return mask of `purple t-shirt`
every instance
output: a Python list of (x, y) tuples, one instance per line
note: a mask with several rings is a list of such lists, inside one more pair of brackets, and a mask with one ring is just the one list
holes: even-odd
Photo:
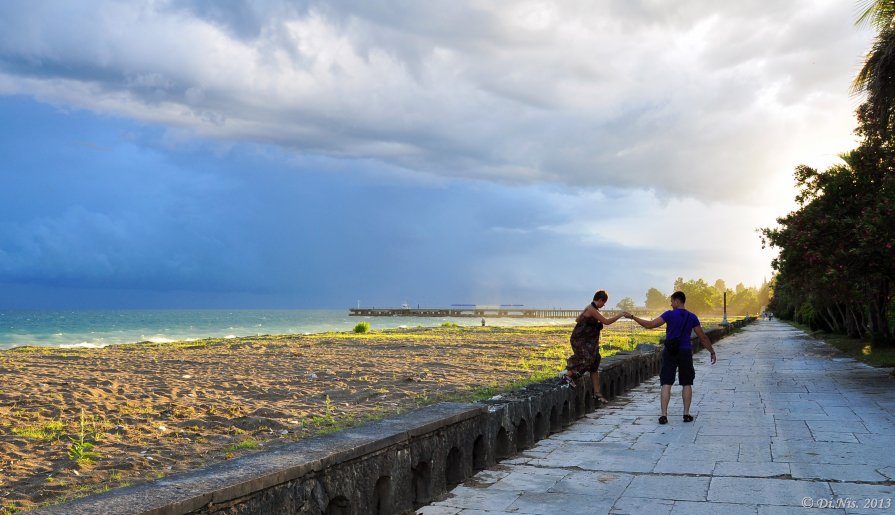
[(660, 317), (666, 322), (666, 338), (675, 338), (679, 335), (683, 335), (682, 341), (680, 349), (692, 350), (691, 340), (690, 338), (694, 327), (701, 326), (697, 316), (684, 308), (665, 311)]

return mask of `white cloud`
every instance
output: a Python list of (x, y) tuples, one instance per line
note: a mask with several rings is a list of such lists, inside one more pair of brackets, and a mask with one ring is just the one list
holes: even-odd
[(99, 1), (71, 3), (4, 2), (0, 8), (0, 93), (28, 93), (44, 100), (127, 116), (220, 139), (274, 143), (304, 154), (379, 160), (385, 164), (439, 176), (467, 177), (511, 183), (555, 182), (591, 188), (653, 189), (657, 194), (768, 205), (768, 191), (755, 185), (775, 184), (801, 161), (822, 167), (850, 145), (854, 100), (847, 96), (848, 84), (871, 37), (853, 27), (854, 10), (849, 2), (627, 2), (469, 2), (289, 2), (235, 3), (158, 1), (133, 3)]

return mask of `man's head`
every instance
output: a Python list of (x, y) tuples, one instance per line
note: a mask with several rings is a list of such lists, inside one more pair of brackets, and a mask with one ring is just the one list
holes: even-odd
[(599, 308), (603, 307), (608, 300), (608, 296), (607, 292), (603, 290), (598, 290), (594, 295), (593, 300), (596, 305)]
[(676, 309), (684, 307), (686, 300), (685, 294), (681, 291), (675, 291), (671, 296), (671, 306)]

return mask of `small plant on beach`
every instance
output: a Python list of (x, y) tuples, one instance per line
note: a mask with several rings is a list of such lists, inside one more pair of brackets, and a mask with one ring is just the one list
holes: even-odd
[(456, 322), (444, 321), (446, 322), (442, 322), (441, 327), (446, 328), (454, 328), (459, 327), (457, 323)]
[(354, 333), (360, 334), (369, 332), (371, 325), (367, 322), (359, 322), (353, 329)]
[(68, 456), (77, 463), (79, 467), (88, 466), (94, 463), (93, 458), (99, 457), (101, 453), (90, 450), (95, 447), (93, 443), (86, 440), (88, 431), (83, 409), (82, 408), (80, 419), (80, 428), (79, 435), (77, 439), (69, 437), (72, 443), (68, 452)]

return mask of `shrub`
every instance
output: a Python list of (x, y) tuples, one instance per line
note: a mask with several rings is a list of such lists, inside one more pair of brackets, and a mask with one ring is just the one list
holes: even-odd
[(359, 333), (357, 334), (369, 332), (370, 328), (370, 324), (367, 322), (359, 322), (354, 328), (354, 333)]

